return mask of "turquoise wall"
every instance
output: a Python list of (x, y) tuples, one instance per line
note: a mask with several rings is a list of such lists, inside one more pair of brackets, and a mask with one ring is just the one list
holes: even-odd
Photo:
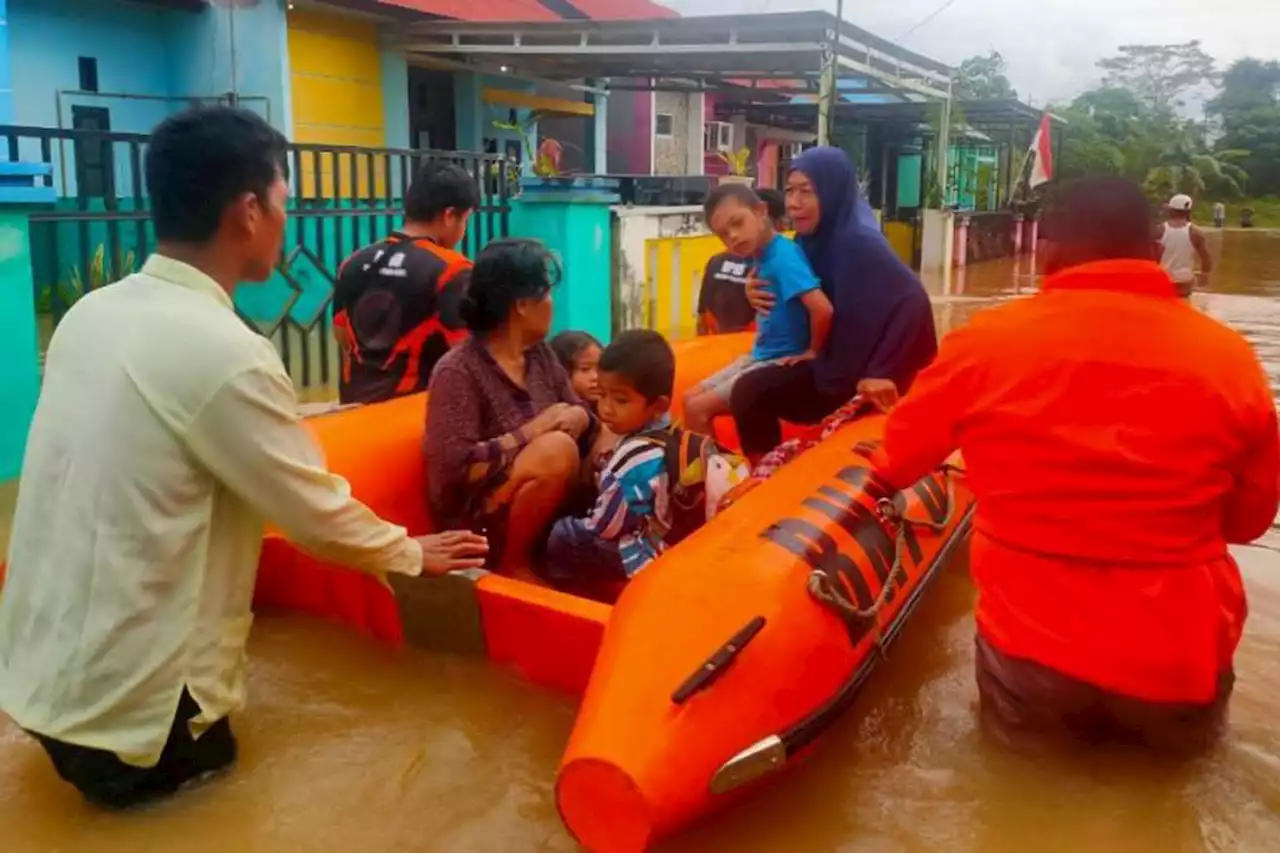
[(39, 390), (39, 377), (37, 361), (38, 340), (31, 288), (26, 285), (31, 276), (26, 212), (16, 207), (0, 208), (0, 318), (4, 318), (0, 333), (0, 397), (0, 482), (18, 476), (31, 418), (34, 412)]
[(914, 208), (921, 206), (921, 166), (922, 158), (920, 154), (902, 154), (898, 156), (897, 167), (897, 207), (902, 208)]
[[(381, 54), (384, 124), (386, 147), (405, 149), (411, 148), (408, 102), (409, 83), (408, 64), (402, 53), (384, 47)], [(394, 174), (392, 179), (399, 179)]]
[(602, 342), (609, 342), (612, 330), (612, 237), (611, 206), (619, 201), (613, 189), (605, 191), (591, 187), (557, 187), (538, 188), (530, 186), (512, 204), (510, 235), (541, 240), (560, 260), (563, 275), (560, 285), (554, 292), (553, 331), (574, 330), (586, 331)]

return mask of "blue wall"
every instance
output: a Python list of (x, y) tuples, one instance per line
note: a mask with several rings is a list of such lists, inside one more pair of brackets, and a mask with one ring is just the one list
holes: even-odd
[(14, 111), (9, 41), (9, 30), (6, 9), (7, 0), (0, 0), (0, 123), (12, 123)]
[[(147, 133), (165, 117), (188, 106), (187, 98), (220, 98), (232, 91), (231, 8), (207, 6), (199, 13), (173, 11), (123, 0), (7, 0), (13, 78), (23, 83), (14, 90), (14, 124), (50, 128), (71, 127), (73, 106), (108, 108), (112, 131)], [(269, 118), (280, 130), (291, 128), (287, 65), (288, 61), (284, 0), (262, 0), (258, 6), (235, 9), (236, 59), (236, 88), (245, 106)], [(69, 144), (54, 152), (55, 186), (62, 195), (73, 195), (76, 189)], [(99, 95), (68, 95), (80, 88), (78, 57), (97, 59)], [(129, 152), (119, 148), (115, 151), (116, 183), (123, 193), (133, 184)], [(26, 139), (19, 154), (26, 160), (41, 160), (38, 142)], [(148, 96), (141, 99), (117, 96)]]
[[(8, 0), (13, 77), (24, 82), (15, 92), (15, 122), (49, 128), (59, 126), (55, 92), (79, 90), (78, 56), (96, 58), (101, 93), (139, 95), (180, 99), (188, 97), (215, 98), (232, 91), (231, 9), (208, 6), (200, 13), (172, 11), (121, 0)], [(290, 125), (287, 92), (287, 38), (283, 0), (264, 0), (255, 7), (235, 8), (236, 87), (248, 107), (270, 118), (282, 130)], [(62, 124), (70, 127), (72, 105), (100, 106), (110, 108), (113, 131), (145, 132), (169, 114), (186, 107), (186, 101), (149, 101), (96, 96), (65, 96), (62, 105)]]
[[(261, 0), (256, 7), (207, 7), (200, 13), (168, 12), (168, 41), (164, 48), (167, 58), (167, 95), (174, 97), (218, 97), (230, 92), (234, 89), (242, 99), (242, 105), (266, 117), (281, 131), (288, 133), (293, 129), (288, 95), (289, 85), (287, 29), (284, 0)], [(235, 59), (232, 63), (232, 30), (234, 24)], [(172, 109), (180, 109), (185, 104), (177, 103)]]
[[(94, 57), (98, 59), (99, 87), (102, 92), (160, 95), (169, 95), (165, 42), (169, 34), (169, 19), (177, 13), (116, 0), (8, 0), (13, 78), (23, 83), (15, 89), (15, 120), (18, 124), (51, 128), (59, 126), (55, 92), (79, 90), (78, 56)], [(147, 131), (170, 111), (166, 103), (155, 101), (127, 101), (102, 98), (65, 97), (62, 106), (62, 125), (70, 127), (72, 105), (110, 107), (113, 131)]]

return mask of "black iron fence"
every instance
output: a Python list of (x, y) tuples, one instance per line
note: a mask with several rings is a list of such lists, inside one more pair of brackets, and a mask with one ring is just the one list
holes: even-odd
[[(385, 237), (402, 220), (404, 191), (418, 170), (427, 162), (452, 162), (473, 176), (481, 199), (461, 250), (472, 257), (488, 241), (508, 234), (512, 182), (507, 161), (503, 156), (460, 152), (351, 147), (301, 143), (289, 145), (290, 199), (284, 250), (278, 275), (264, 286), (247, 288), (236, 306), (246, 321), (275, 341), (295, 382), (310, 396), (323, 397), (336, 385), (337, 352), (333, 342), (331, 304), (333, 279), (341, 261), (362, 246)], [(31, 237), (37, 308), (46, 335), (78, 297), (136, 271), (154, 247), (143, 166), (149, 135), (115, 132), (0, 126), (0, 148), (10, 161), (42, 162), (52, 168), (43, 183), (56, 189), (58, 203), (31, 215)]]
[(1014, 256), (1014, 214), (1009, 211), (992, 211), (988, 212), (962, 213), (957, 215), (967, 218), (969, 223), (966, 235), (966, 263), (974, 263)]

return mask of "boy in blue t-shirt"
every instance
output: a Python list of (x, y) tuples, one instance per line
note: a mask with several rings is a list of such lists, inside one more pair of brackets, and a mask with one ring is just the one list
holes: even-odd
[(694, 432), (710, 433), (712, 418), (729, 410), (729, 398), (734, 382), (746, 372), (768, 364), (788, 363), (814, 357), (825, 345), (834, 309), (803, 253), (793, 241), (776, 233), (766, 206), (751, 187), (741, 183), (724, 183), (713, 189), (703, 207), (710, 228), (735, 255), (752, 259), (753, 269), (750, 275), (764, 283), (775, 298), (774, 308), (758, 317), (755, 343), (750, 354), (739, 358), (692, 389), (684, 396), (684, 422)]

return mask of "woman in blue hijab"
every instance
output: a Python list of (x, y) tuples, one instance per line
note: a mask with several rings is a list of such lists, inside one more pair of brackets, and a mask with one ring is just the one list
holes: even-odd
[[(731, 406), (745, 453), (754, 461), (781, 442), (781, 421), (815, 424), (859, 393), (887, 410), (938, 351), (930, 301), (917, 276), (893, 253), (859, 192), (853, 163), (842, 150), (828, 146), (808, 149), (791, 164), (786, 187), (787, 211), (796, 227), (797, 239), (834, 307), (833, 325), (825, 350), (812, 360), (759, 368), (742, 376), (732, 389)], [(758, 310), (767, 310), (772, 301), (765, 290), (749, 287), (749, 296)]]

